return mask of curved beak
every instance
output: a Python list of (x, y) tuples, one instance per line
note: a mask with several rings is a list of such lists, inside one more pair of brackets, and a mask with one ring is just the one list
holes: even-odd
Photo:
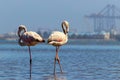
[(20, 30), (18, 30), (18, 35), (20, 38)]

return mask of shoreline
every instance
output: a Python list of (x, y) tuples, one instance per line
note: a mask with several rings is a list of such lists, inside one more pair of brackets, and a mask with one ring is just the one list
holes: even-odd
[[(113, 39), (106, 40), (104, 39), (69, 39), (67, 45), (120, 45), (120, 41)], [(17, 44), (18, 40), (17, 39), (15, 40), (8, 40), (0, 39), (0, 44)], [(46, 41), (45, 46), (47, 43), (47, 39), (44, 40)], [(43, 43), (43, 45), (44, 45), (44, 44)]]

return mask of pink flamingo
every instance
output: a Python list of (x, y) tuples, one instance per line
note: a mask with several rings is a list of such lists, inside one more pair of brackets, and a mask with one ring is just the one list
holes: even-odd
[(30, 46), (34, 46), (39, 43), (44, 42), (46, 41), (40, 36), (40, 35), (35, 32), (31, 31), (27, 31), (26, 27), (24, 25), (20, 25), (18, 29), (19, 42), (18, 40), (18, 42), (20, 46), (28, 46), (30, 58), (30, 65), (32, 62), (32, 56), (30, 48)]
[(51, 35), (49, 36), (48, 40), (48, 44), (52, 45), (56, 47), (56, 54), (54, 62), (54, 73), (55, 75), (56, 62), (57, 60), (60, 67), (61, 72), (62, 74), (62, 67), (60, 63), (60, 60), (58, 55), (59, 47), (65, 44), (66, 42), (67, 44), (68, 38), (68, 34), (67, 36), (69, 29), (69, 23), (67, 21), (63, 21), (62, 24), (62, 26), (63, 32), (57, 31), (53, 31)]

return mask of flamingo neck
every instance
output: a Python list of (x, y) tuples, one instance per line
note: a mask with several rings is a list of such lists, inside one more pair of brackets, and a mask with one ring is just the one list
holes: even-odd
[(26, 44), (22, 41), (21, 36), (18, 41), (19, 45), (22, 46), (26, 46)]
[(64, 25), (63, 23), (62, 26), (62, 27), (64, 34), (67, 34), (67, 30), (65, 26)]
[(63, 31), (66, 36), (69, 31), (69, 25), (67, 21), (63, 21), (61, 26), (62, 26)]
[(21, 37), (21, 35), (22, 35), (26, 32), (28, 31), (24, 28), (24, 29), (18, 31), (18, 36)]

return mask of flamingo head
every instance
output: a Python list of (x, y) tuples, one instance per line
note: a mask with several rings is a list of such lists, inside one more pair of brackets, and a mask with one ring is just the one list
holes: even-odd
[(67, 34), (69, 31), (69, 25), (68, 21), (63, 21), (62, 24), (62, 28), (64, 33)]
[[(27, 31), (26, 27), (24, 26), (26, 25), (20, 25), (18, 29), (18, 36), (20, 37), (21, 34)], [(23, 32), (22, 33), (22, 31), (23, 31)]]

